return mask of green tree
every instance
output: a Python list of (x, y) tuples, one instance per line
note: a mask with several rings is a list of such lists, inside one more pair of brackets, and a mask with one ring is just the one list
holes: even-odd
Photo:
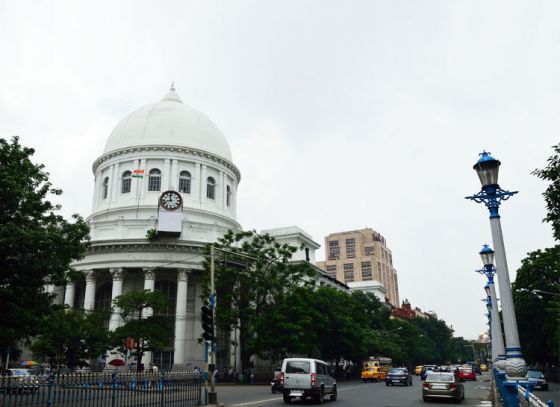
[(63, 284), (71, 263), (81, 258), (85, 253), (89, 237), (89, 228), (80, 216), (73, 214), (71, 223), (58, 214), (61, 207), (50, 202), (47, 197), (61, 195), (62, 191), (53, 187), (43, 165), (35, 164), (30, 160), (35, 150), (20, 145), (18, 137), (14, 137), (10, 142), (0, 138), (0, 348), (13, 347), (18, 341), (27, 339), (37, 334), (43, 318), (50, 312), (52, 296), (43, 290), (46, 284)]
[[(261, 341), (256, 339), (255, 329), (260, 318), (267, 318), (279, 302), (296, 287), (311, 284), (311, 278), (316, 272), (307, 262), (292, 262), (291, 259), (297, 248), (287, 244), (280, 244), (267, 234), (262, 235), (253, 231), (245, 232), (228, 231), (217, 243), (216, 248), (227, 250), (226, 254), (216, 249), (215, 277), (217, 297), (217, 329), (227, 332), (238, 328), (240, 338), (239, 342), (241, 359), (243, 367), (248, 367), (250, 355), (268, 351), (260, 348)], [(205, 262), (207, 287), (209, 282), (210, 250), (208, 245)], [(208, 298), (208, 291), (204, 297)]]
[[(518, 270), (515, 281), (512, 286), (513, 297), (520, 337), (524, 355), (529, 363), (557, 363), (559, 358), (560, 340), (559, 336), (560, 316), (560, 244), (554, 247), (529, 253)], [(540, 290), (548, 293), (540, 293), (533, 290)]]
[(108, 317), (108, 313), (78, 311), (61, 307), (55, 310), (51, 314), (44, 318), (40, 326), (39, 334), (34, 340), (31, 348), (35, 357), (52, 362), (58, 365), (63, 363), (72, 368), (78, 365), (81, 360), (93, 358), (106, 351), (109, 346), (109, 335), (103, 324)]
[[(170, 299), (159, 291), (142, 290), (144, 291), (132, 291), (115, 298), (114, 302), (114, 306), (120, 308), (120, 314), (123, 319), (124, 324), (111, 333), (112, 341), (112, 345), (124, 353), (126, 351), (124, 344), (128, 337), (134, 338), (136, 342), (136, 348), (132, 355), (137, 357), (137, 368), (140, 372), (142, 365), (142, 357), (146, 351), (152, 351), (168, 347), (173, 337), (173, 329), (170, 318), (157, 314), (165, 311), (171, 303)], [(146, 316), (145, 311), (150, 308), (152, 309), (152, 315)]]
[(560, 144), (558, 144), (552, 148), (555, 153), (547, 160), (548, 164), (546, 168), (533, 171), (533, 174), (545, 181), (549, 181), (550, 183), (543, 195), (547, 205), (547, 215), (543, 220), (552, 224), (553, 234), (555, 239), (560, 241)]

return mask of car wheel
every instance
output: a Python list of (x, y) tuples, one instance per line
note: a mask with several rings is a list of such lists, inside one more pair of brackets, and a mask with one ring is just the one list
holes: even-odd
[(284, 395), (283, 397), (283, 401), (288, 404), (292, 403), (291, 402), (291, 397), (287, 395)]
[(330, 396), (330, 400), (332, 401), (336, 401), (337, 399), (337, 390), (336, 385), (333, 389), (333, 391), (331, 395)]
[(544, 385), (546, 386), (542, 386), (542, 390), (544, 391), (548, 391), (549, 388), (548, 385)]
[(319, 392), (319, 394), (316, 399), (318, 404), (323, 404), (324, 402), (324, 390), (322, 387)]
[(365, 379), (363, 379), (363, 383), (367, 383), (367, 380)]
[(429, 398), (424, 396), (423, 397), (423, 401), (425, 402), (429, 402)]
[(389, 386), (389, 384), (390, 383), (386, 382), (386, 386)]

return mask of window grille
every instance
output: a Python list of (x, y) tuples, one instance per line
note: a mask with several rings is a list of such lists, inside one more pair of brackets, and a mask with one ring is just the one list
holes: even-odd
[(131, 177), (132, 175), (130, 171), (125, 171), (122, 176), (121, 194), (122, 193), (130, 193), (131, 189), (131, 181), (132, 181)]
[(150, 170), (149, 174), (148, 183), (148, 191), (160, 191), (161, 189), (161, 171), (155, 168)]
[(179, 191), (186, 194), (190, 194), (191, 192), (191, 174), (187, 171), (182, 171), (180, 172), (179, 183)]
[(207, 180), (207, 198), (211, 199), (215, 199), (215, 182), (214, 178), (210, 177), (208, 177)]
[(365, 262), (361, 262), (362, 274), (362, 280), (372, 280), (372, 263), (369, 261)]

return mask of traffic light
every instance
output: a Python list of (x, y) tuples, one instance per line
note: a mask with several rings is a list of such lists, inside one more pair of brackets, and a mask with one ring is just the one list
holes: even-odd
[(202, 336), (205, 340), (210, 341), (214, 341), (214, 325), (213, 310), (211, 306), (207, 305), (203, 305), (201, 308), (201, 317), (203, 332)]

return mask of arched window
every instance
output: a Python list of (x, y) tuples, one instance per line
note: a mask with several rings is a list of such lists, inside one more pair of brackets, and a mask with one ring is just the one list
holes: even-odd
[(155, 168), (149, 171), (148, 186), (148, 191), (160, 191), (161, 187), (161, 172), (159, 169)]
[(103, 199), (107, 199), (108, 195), (109, 185), (109, 178), (107, 177), (103, 180), (102, 191), (102, 195)]
[(226, 188), (226, 204), (227, 206), (231, 206), (231, 189), (229, 185)]
[(208, 177), (207, 180), (207, 198), (211, 199), (215, 199), (215, 182), (214, 178), (210, 177)]
[(180, 172), (179, 183), (179, 191), (186, 194), (190, 194), (191, 192), (191, 174), (187, 171), (182, 171)]
[(130, 171), (125, 171), (122, 176), (121, 194), (122, 193), (130, 193), (131, 189), (131, 175), (132, 175)]

